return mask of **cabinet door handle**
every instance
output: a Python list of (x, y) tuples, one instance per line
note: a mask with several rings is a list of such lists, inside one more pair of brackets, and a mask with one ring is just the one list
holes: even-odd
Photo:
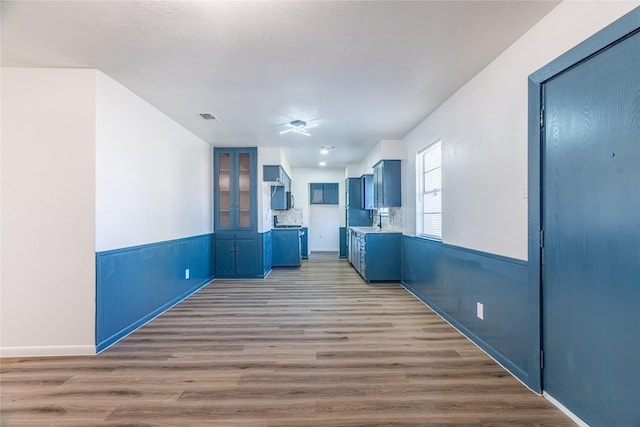
[(233, 253), (234, 252), (234, 248), (230, 248), (230, 253)]
[(239, 252), (239, 248), (236, 247), (235, 252), (238, 253)]

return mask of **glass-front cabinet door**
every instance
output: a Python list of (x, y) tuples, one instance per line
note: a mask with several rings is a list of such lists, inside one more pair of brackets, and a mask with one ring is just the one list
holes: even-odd
[(238, 201), (236, 205), (238, 216), (236, 229), (252, 229), (252, 221), (251, 219), (252, 213), (255, 209), (252, 202), (252, 187), (251, 183), (255, 180), (251, 166), (251, 153), (247, 152), (238, 152)]
[(218, 224), (216, 224), (216, 229), (222, 229), (227, 230), (232, 229), (232, 215), (234, 204), (232, 197), (231, 156), (231, 152), (220, 152), (217, 156), (217, 197), (215, 204), (218, 214)]
[(248, 231), (257, 229), (257, 212), (256, 208), (257, 200), (256, 188), (257, 178), (256, 174), (257, 168), (257, 156), (255, 148), (214, 148), (214, 204), (215, 216), (214, 225), (215, 231), (233, 231), (244, 230)]

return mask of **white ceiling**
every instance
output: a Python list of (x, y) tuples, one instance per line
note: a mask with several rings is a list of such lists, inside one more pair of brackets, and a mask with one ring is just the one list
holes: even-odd
[[(283, 146), (292, 167), (318, 167), (320, 145), (335, 145), (327, 158), (327, 167), (340, 167), (360, 161), (380, 139), (400, 139), (556, 5), (558, 1), (434, 1), (412, 2), (385, 1), (225, 2), (203, 1), (2, 1), (2, 66), (81, 67), (96, 68), (108, 74), (213, 146)], [(310, 130), (312, 137), (292, 133), (280, 135), (285, 123), (295, 119), (317, 120), (318, 126)], [(204, 121), (199, 112), (213, 112), (221, 121)]]

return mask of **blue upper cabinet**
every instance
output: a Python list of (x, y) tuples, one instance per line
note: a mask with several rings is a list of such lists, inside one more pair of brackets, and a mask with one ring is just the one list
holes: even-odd
[(284, 170), (280, 165), (263, 165), (263, 182), (272, 182), (278, 185), (284, 185), (286, 180), (288, 176)]
[(362, 209), (371, 210), (375, 209), (374, 200), (374, 178), (372, 174), (366, 174), (361, 176), (360, 180), (361, 188), (361, 197), (362, 195), (361, 207)]
[(310, 204), (339, 204), (339, 187), (338, 183), (309, 183)]
[(272, 182), (277, 185), (271, 185), (271, 209), (276, 210), (287, 210), (292, 207), (293, 199), (291, 192), (291, 179), (280, 165), (263, 165), (263, 182)]
[(363, 199), (362, 194), (362, 183), (361, 178), (347, 178), (345, 182), (345, 196), (346, 226), (372, 226), (372, 219), (371, 212), (362, 208)]
[(291, 208), (290, 201), (290, 192), (286, 191), (286, 187), (282, 185), (272, 185), (270, 188), (270, 206), (272, 210), (287, 210)]
[(361, 179), (357, 178), (347, 178), (345, 182), (346, 197), (345, 204), (346, 209), (362, 209)]
[(226, 231), (257, 231), (257, 148), (214, 148), (214, 204), (215, 212), (214, 224), (215, 232)]
[(401, 207), (401, 160), (382, 160), (374, 166), (373, 182), (374, 190), (374, 203), (375, 207)]

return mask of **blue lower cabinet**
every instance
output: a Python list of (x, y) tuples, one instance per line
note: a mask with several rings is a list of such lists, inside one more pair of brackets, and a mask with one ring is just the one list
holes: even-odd
[(394, 232), (362, 232), (356, 228), (349, 231), (349, 245), (350, 261), (353, 266), (364, 279), (368, 282), (399, 282), (401, 279), (401, 244), (402, 234)]
[(306, 227), (302, 227), (301, 230), (302, 230), (301, 243), (301, 258), (304, 259), (308, 259), (308, 228)]
[(216, 238), (215, 247), (215, 255), (216, 259), (215, 263), (216, 269), (216, 277), (234, 276), (235, 272), (235, 240), (221, 240)]
[(258, 277), (258, 246), (256, 233), (245, 234), (235, 233), (221, 233), (216, 233), (215, 249), (216, 269), (216, 277), (227, 277), (250, 278)]
[(235, 268), (235, 277), (256, 277), (257, 273), (257, 265), (258, 261), (257, 252), (257, 238), (251, 239), (236, 239)]
[(301, 249), (300, 228), (287, 228), (279, 229), (277, 228), (272, 230), (272, 267), (298, 267), (301, 263)]
[(366, 260), (366, 268), (365, 279), (371, 282), (378, 281), (401, 281), (401, 233), (367, 233), (365, 238), (366, 240), (366, 250), (365, 254)]
[(347, 251), (346, 232), (346, 228), (344, 227), (340, 227), (339, 236), (339, 258), (343, 259), (347, 258)]

